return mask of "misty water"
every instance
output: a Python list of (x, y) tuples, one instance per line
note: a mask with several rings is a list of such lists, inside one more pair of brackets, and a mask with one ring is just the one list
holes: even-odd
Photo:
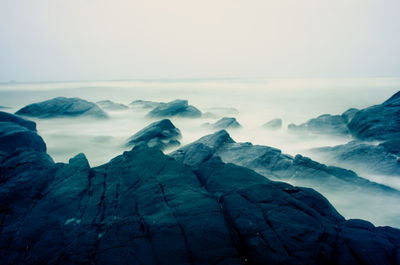
[[(308, 149), (316, 147), (331, 146), (347, 143), (352, 138), (345, 138), (326, 136), (301, 137), (286, 131), (288, 123), (301, 123), (323, 114), (340, 114), (349, 108), (362, 108), (381, 103), (400, 89), (400, 78), (367, 78), (365, 79), (275, 79), (183, 80), (145, 80), (123, 81), (69, 82), (28, 83), (0, 83), (0, 106), (9, 107), (3, 111), (13, 112), (28, 104), (49, 99), (57, 96), (78, 97), (94, 102), (107, 99), (127, 105), (134, 100), (138, 99), (167, 102), (176, 99), (186, 99), (204, 113), (209, 111), (219, 115), (219, 117), (209, 118), (186, 119), (171, 118), (171, 120), (182, 132), (182, 145), (187, 144), (205, 135), (214, 132), (203, 124), (207, 122), (214, 122), (224, 116), (233, 116), (244, 128), (228, 131), (233, 139), (238, 142), (247, 142), (275, 147), (290, 155), (303, 154), (308, 155)], [(33, 119), (37, 124), (39, 133), (45, 140), (49, 153), (56, 162), (65, 162), (78, 153), (84, 153), (92, 166), (98, 166), (129, 149), (124, 145), (129, 137), (155, 120), (145, 117), (149, 109), (132, 108), (121, 111), (108, 111), (110, 119), (70, 118), (48, 119)], [(361, 218), (371, 221), (377, 225), (388, 225), (400, 227), (400, 202), (395, 198), (381, 194), (365, 194), (353, 191), (345, 195), (327, 190), (318, 190), (347, 218)], [(350, 168), (363, 177), (395, 188), (400, 189), (400, 176), (375, 176), (357, 172), (357, 168)], [(276, 131), (269, 131), (260, 126), (274, 118), (283, 118), (283, 129)], [(239, 113), (231, 112), (228, 108), (236, 108)], [(321, 161), (318, 157), (310, 156), (317, 161)], [(329, 161), (322, 161), (329, 165)]]

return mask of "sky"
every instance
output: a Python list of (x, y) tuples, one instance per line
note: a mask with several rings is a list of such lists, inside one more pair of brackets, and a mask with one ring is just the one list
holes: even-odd
[(199, 1), (185, 0), (12, 0), (0, 0), (0, 82), (17, 81), (46, 81), (187, 78), (209, 78), (328, 77), (400, 77), (400, 1), (396, 0), (206, 0)]

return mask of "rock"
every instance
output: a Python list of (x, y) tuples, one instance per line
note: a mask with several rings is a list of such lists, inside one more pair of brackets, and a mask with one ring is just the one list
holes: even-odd
[(359, 110), (355, 108), (350, 108), (341, 115), (344, 120), (346, 124), (350, 123), (353, 118), (355, 115)]
[(135, 108), (152, 109), (153, 109), (162, 105), (166, 103), (150, 101), (142, 100), (134, 100), (136, 101), (132, 101), (129, 105), (130, 107)]
[(125, 110), (129, 108), (129, 107), (123, 104), (112, 102), (114, 101), (107, 100), (104, 100), (96, 102), (100, 107), (106, 110), (115, 111), (121, 110)]
[(264, 124), (262, 127), (266, 129), (273, 130), (277, 130), (281, 129), (282, 125), (282, 119), (276, 118), (277, 119), (273, 119)]
[(9, 109), (9, 107), (4, 106), (0, 106), (0, 109)]
[(236, 115), (240, 113), (239, 112), (236, 108), (228, 107), (215, 107), (211, 108), (205, 109), (208, 110), (206, 111), (212, 113), (218, 117), (228, 116), (232, 115)]
[(98, 106), (94, 103), (78, 98), (72, 98), (59, 97), (41, 102), (28, 105), (17, 111), (16, 114), (26, 116), (41, 118), (73, 117), (84, 116), (99, 118), (108, 118), (107, 114)]
[[(349, 143), (332, 147), (324, 147), (311, 149), (311, 152), (325, 161), (339, 165), (343, 167), (349, 168), (361, 173), (369, 174), (390, 175), (400, 175), (400, 164), (398, 156), (399, 155), (392, 153), (396, 151), (395, 145), (388, 142), (378, 145), (357, 141), (351, 141)], [(399, 141), (397, 141), (397, 149), (399, 146)], [(387, 147), (391, 148), (393, 145), (393, 149), (388, 150)]]
[(167, 148), (175, 147), (180, 145), (179, 139), (181, 138), (181, 134), (179, 129), (174, 126), (171, 121), (167, 119), (165, 119), (152, 123), (132, 136), (128, 139), (127, 146), (134, 146), (143, 143), (150, 147), (155, 147), (163, 150)]
[(186, 100), (175, 100), (161, 105), (155, 108), (148, 113), (148, 116), (156, 118), (161, 117), (175, 117), (173, 116), (179, 117), (196, 118), (201, 116), (201, 112), (198, 109), (191, 105), (188, 105), (188, 101)]
[(384, 142), (380, 144), (379, 145), (379, 146), (383, 146), (387, 151), (388, 152), (394, 154), (398, 156), (400, 156), (400, 139), (393, 139)]
[(389, 140), (398, 139), (400, 136), (400, 91), (399, 91), (382, 104), (369, 107), (361, 110), (356, 113), (348, 126), (351, 132), (354, 137), (363, 140)]
[(238, 121), (234, 118), (232, 117), (224, 117), (222, 118), (213, 124), (206, 124), (207, 126), (217, 130), (224, 129), (231, 129), (240, 128), (242, 127)]
[(293, 124), (289, 124), (288, 127), (289, 131), (301, 133), (305, 133), (318, 134), (346, 136), (350, 134), (350, 133), (344, 118), (340, 115), (335, 115), (325, 114), (310, 120), (305, 123), (298, 125)]
[(19, 117), (10, 113), (0, 111), (0, 122), (10, 122), (18, 124), (32, 131), (36, 131), (36, 123), (32, 121)]
[[(389, 227), (377, 227), (364, 220), (345, 220), (324, 197), (312, 189), (295, 187), (285, 183), (272, 181), (247, 168), (223, 163), (218, 156), (210, 156), (196, 164), (196, 168), (186, 166), (156, 149), (139, 145), (101, 166), (92, 169), (82, 153), (70, 159), (68, 164), (55, 164), (47, 154), (33, 150), (19, 150), (0, 162), (0, 263), (5, 265), (12, 264), (191, 264), (255, 264), (397, 264), (400, 248), (400, 230)], [(203, 138), (196, 143), (214, 152), (225, 145), (235, 144), (226, 132), (222, 131)], [(302, 163), (319, 168), (318, 164), (299, 158)]]

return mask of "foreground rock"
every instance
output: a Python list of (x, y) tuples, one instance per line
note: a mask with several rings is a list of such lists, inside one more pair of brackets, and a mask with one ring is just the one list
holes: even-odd
[(145, 144), (149, 147), (154, 147), (163, 150), (167, 148), (175, 147), (180, 145), (178, 139), (182, 138), (180, 130), (173, 125), (171, 121), (167, 119), (164, 119), (153, 123), (149, 125), (132, 136), (128, 139), (127, 146), (131, 146), (130, 147), (141, 144)]
[(28, 105), (17, 111), (16, 114), (25, 116), (41, 118), (73, 117), (83, 116), (99, 118), (107, 118), (107, 114), (98, 106), (94, 103), (78, 98), (57, 97), (52, 99), (41, 102)]
[(276, 118), (277, 119), (273, 119), (264, 124), (262, 127), (269, 130), (278, 130), (282, 128), (282, 119)]
[(124, 110), (129, 109), (129, 107), (123, 104), (112, 102), (114, 101), (107, 100), (104, 100), (96, 102), (102, 109), (113, 111)]
[[(371, 223), (360, 220), (345, 220), (330, 204), (326, 199), (312, 189), (294, 187), (288, 184), (271, 181), (249, 169), (231, 164), (224, 164), (218, 157), (210, 156), (197, 163), (195, 169), (187, 166), (165, 155), (157, 149), (140, 145), (97, 168), (91, 168), (84, 155), (80, 154), (71, 159), (68, 164), (55, 164), (47, 154), (33, 150), (22, 150), (8, 154), (7, 158), (0, 160), (1, 175), (0, 188), (0, 264), (227, 264), (399, 264), (400, 255), (400, 230), (388, 227), (374, 227)], [(232, 142), (226, 135), (209, 140), (219, 144)]]
[(208, 124), (207, 122), (206, 126), (210, 127), (213, 129), (219, 130), (222, 129), (235, 129), (240, 128), (242, 127), (238, 121), (237, 122), (236, 118), (230, 117), (224, 117), (222, 118), (214, 123), (215, 124)]
[(350, 123), (352, 119), (353, 119), (355, 115), (359, 110), (359, 109), (354, 108), (350, 108), (341, 115), (344, 120), (346, 124)]
[(353, 136), (359, 139), (366, 140), (391, 140), (400, 138), (400, 91), (399, 91), (382, 104), (373, 106), (359, 111), (355, 114), (348, 126)]
[(148, 113), (148, 116), (151, 117), (157, 118), (162, 117), (179, 117), (196, 118), (201, 116), (202, 114), (198, 109), (191, 105), (188, 105), (188, 101), (186, 100), (175, 100), (161, 105), (155, 108)]
[(135, 108), (152, 109), (153, 109), (162, 105), (166, 103), (150, 101), (142, 100), (134, 100), (136, 101), (132, 101), (129, 105), (130, 107)]
[(335, 115), (325, 114), (310, 120), (305, 123), (299, 125), (291, 124), (288, 125), (288, 129), (293, 132), (302, 133), (320, 134), (346, 136), (350, 134), (350, 133), (344, 118), (340, 115)]
[(28, 130), (35, 131), (36, 131), (36, 123), (32, 121), (22, 118), (7, 112), (4, 112), (0, 111), (0, 122), (10, 122), (15, 123), (28, 129)]

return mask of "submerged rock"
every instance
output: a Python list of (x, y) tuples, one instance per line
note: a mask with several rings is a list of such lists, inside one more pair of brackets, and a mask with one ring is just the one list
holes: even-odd
[(0, 122), (10, 122), (15, 123), (24, 127), (32, 131), (36, 131), (36, 123), (32, 121), (22, 118), (7, 112), (4, 112), (0, 111)]
[(104, 100), (96, 102), (100, 107), (106, 110), (114, 111), (123, 110), (129, 109), (129, 107), (123, 104), (112, 102), (114, 101), (107, 100)]
[(94, 103), (78, 98), (57, 97), (52, 99), (41, 102), (28, 105), (17, 111), (16, 114), (26, 116), (41, 118), (73, 117), (84, 116), (94, 117), (99, 118), (108, 118), (107, 114), (98, 106)]
[[(186, 166), (156, 149), (140, 145), (99, 167), (91, 168), (85, 156), (80, 154), (71, 159), (68, 164), (55, 164), (47, 154), (33, 150), (14, 153), (4, 160), (0, 160), (1, 175), (0, 188), (0, 263), (5, 265), (12, 264), (218, 264), (366, 264), (396, 264), (399, 258), (400, 246), (400, 230), (389, 227), (377, 227), (363, 220), (345, 220), (324, 197), (312, 189), (295, 187), (285, 183), (271, 181), (249, 169), (232, 164), (225, 164), (217, 156), (211, 156), (196, 164), (196, 169)], [(217, 147), (232, 143), (229, 135), (220, 132), (204, 139), (196, 144)]]
[(130, 107), (135, 108), (152, 109), (153, 109), (162, 105), (166, 103), (150, 101), (142, 100), (134, 100), (136, 101), (132, 101), (129, 105)]
[(191, 105), (188, 105), (188, 101), (186, 100), (175, 100), (170, 102), (161, 105), (155, 108), (148, 113), (148, 116), (157, 118), (158, 117), (181, 117), (196, 118), (201, 116), (202, 114), (198, 109)]
[(171, 121), (167, 119), (164, 119), (153, 123), (149, 125), (132, 136), (128, 139), (127, 146), (134, 146), (143, 143), (150, 147), (155, 147), (163, 150), (167, 148), (179, 146), (180, 142), (177, 140), (181, 138), (180, 130), (173, 125)]
[(205, 124), (208, 126), (214, 129), (220, 130), (221, 129), (231, 129), (240, 128), (242, 127), (238, 121), (237, 122), (236, 118), (230, 117), (224, 117), (222, 118), (214, 123), (215, 124)]
[(262, 127), (266, 129), (273, 130), (277, 130), (281, 129), (282, 125), (282, 119), (276, 118), (277, 119), (273, 119), (264, 124)]
[(315, 118), (311, 119), (305, 123), (299, 125), (291, 124), (288, 125), (288, 129), (293, 132), (308, 133), (315, 134), (338, 135), (345, 136), (350, 134), (350, 133), (344, 118), (340, 115), (335, 115), (325, 114)]
[(359, 139), (366, 140), (391, 140), (400, 138), (400, 91), (399, 91), (382, 104), (369, 107), (361, 110), (356, 113), (348, 126), (353, 136)]

